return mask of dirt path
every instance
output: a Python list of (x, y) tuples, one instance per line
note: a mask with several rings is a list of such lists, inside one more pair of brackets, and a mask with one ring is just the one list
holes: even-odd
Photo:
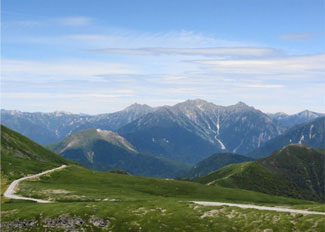
[(290, 209), (286, 208), (274, 207), (260, 206), (248, 204), (238, 204), (232, 203), (214, 202), (196, 201), (192, 201), (193, 203), (205, 206), (225, 206), (223, 205), (236, 207), (243, 208), (247, 208), (261, 210), (265, 210), (281, 212), (285, 212), (301, 214), (308, 214), (325, 215), (325, 212), (308, 211), (306, 210)]
[(20, 178), (12, 182), (7, 189), (4, 194), (4, 197), (11, 199), (15, 199), (28, 200), (35, 201), (39, 203), (51, 203), (51, 201), (44, 200), (32, 198), (25, 197), (19, 196), (15, 194), (15, 189), (21, 181), (38, 177), (49, 173), (57, 170), (62, 169), (68, 167), (65, 165), (60, 166), (60, 167), (45, 171), (38, 174), (33, 175)]

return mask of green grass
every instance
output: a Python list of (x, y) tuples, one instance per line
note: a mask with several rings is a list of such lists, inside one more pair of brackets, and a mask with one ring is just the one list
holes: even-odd
[[(259, 204), (260, 205), (284, 205), (294, 208), (319, 208), (325, 206), (312, 202), (304, 201), (282, 197), (278, 197), (251, 191), (210, 186), (190, 182), (132, 176), (94, 171), (72, 165), (67, 168), (52, 173), (35, 180), (25, 181), (20, 184), (20, 194), (44, 199), (55, 199), (56, 203), (48, 204), (40, 204), (31, 202), (12, 200), (1, 204), (2, 210), (2, 221), (6, 222), (30, 220), (35, 220), (40, 224), (30, 228), (30, 231), (42, 231), (44, 220), (48, 218), (57, 218), (61, 215), (68, 215), (72, 218), (77, 216), (87, 222), (83, 228), (87, 231), (102, 231), (89, 223), (89, 219), (93, 215), (110, 221), (105, 230), (118, 231), (257, 231), (268, 229), (275, 231), (314, 231), (322, 231), (321, 225), (325, 223), (325, 217), (316, 215), (307, 216), (250, 209), (241, 209), (234, 207), (208, 207), (198, 206), (188, 202), (193, 200), (216, 201)], [(118, 199), (119, 201), (109, 201), (104, 199)], [(210, 217), (204, 214), (210, 210)], [(217, 214), (212, 210), (220, 210)], [(58, 232), (61, 228), (56, 228)]]
[(27, 174), (37, 173), (59, 166), (63, 164), (69, 164), (73, 163), (48, 150), (41, 146), (24, 136), (1, 125), (1, 175), (6, 177), (10, 181), (14, 180)]
[[(68, 196), (73, 196), (77, 202), (79, 199), (75, 196), (80, 196), (80, 201), (95, 201), (96, 199), (117, 198), (124, 201), (139, 200), (146, 200), (154, 198), (176, 198), (182, 200), (199, 200), (222, 201), (232, 202), (270, 204), (308, 204), (308, 201), (303, 201), (282, 197), (277, 197), (251, 191), (202, 185), (197, 183), (155, 178), (147, 178), (94, 171), (76, 166), (71, 166), (67, 168), (53, 173), (49, 176), (42, 176), (39, 181), (25, 181), (20, 186), (20, 193), (26, 195), (32, 195), (44, 199), (48, 197), (56, 199), (58, 201), (66, 201), (65, 198), (71, 200)], [(58, 189), (71, 192), (67, 194), (52, 194), (45, 191), (50, 189)]]

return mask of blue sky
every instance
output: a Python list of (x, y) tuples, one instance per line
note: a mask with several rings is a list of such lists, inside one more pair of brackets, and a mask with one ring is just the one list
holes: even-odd
[(266, 112), (279, 112), (295, 113), (307, 109), (325, 113), (324, 91), (325, 49), (324, 15), (325, 9), (323, 0), (252, 1), (226, 0), (167, 0), (161, 1), (137, 0), (83, 1), (3, 0), (1, 7), (1, 55), (1, 108), (34, 112), (38, 111), (45, 112), (60, 110), (93, 114), (118, 111), (135, 102), (153, 106), (170, 105), (189, 99), (201, 98), (219, 105), (230, 105), (242, 101)]

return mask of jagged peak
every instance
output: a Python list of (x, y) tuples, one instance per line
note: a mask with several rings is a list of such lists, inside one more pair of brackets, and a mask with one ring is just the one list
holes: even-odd
[(131, 105), (125, 108), (123, 111), (127, 111), (128, 113), (128, 111), (141, 110), (152, 110), (153, 108), (148, 105), (144, 104), (139, 104), (136, 102)]
[(239, 101), (239, 102), (234, 105), (234, 106), (243, 107), (249, 107), (247, 104), (241, 101)]

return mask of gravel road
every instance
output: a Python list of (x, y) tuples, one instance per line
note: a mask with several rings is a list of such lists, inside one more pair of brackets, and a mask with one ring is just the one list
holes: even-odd
[(15, 199), (28, 200), (35, 201), (39, 203), (51, 203), (51, 201), (44, 200), (32, 198), (25, 197), (19, 196), (15, 194), (15, 189), (21, 181), (25, 180), (30, 179), (44, 175), (57, 170), (67, 167), (66, 165), (65, 165), (60, 166), (60, 167), (45, 171), (38, 174), (33, 175), (20, 178), (12, 182), (7, 189), (4, 194), (4, 198)]
[(247, 208), (261, 210), (265, 210), (281, 212), (285, 212), (301, 214), (308, 214), (325, 215), (325, 212), (320, 212), (303, 210), (293, 209), (276, 207), (258, 206), (257, 205), (245, 204), (226, 203), (222, 202), (214, 202), (196, 201), (192, 201), (193, 203), (205, 206), (223, 206), (223, 205), (236, 207), (243, 208)]

